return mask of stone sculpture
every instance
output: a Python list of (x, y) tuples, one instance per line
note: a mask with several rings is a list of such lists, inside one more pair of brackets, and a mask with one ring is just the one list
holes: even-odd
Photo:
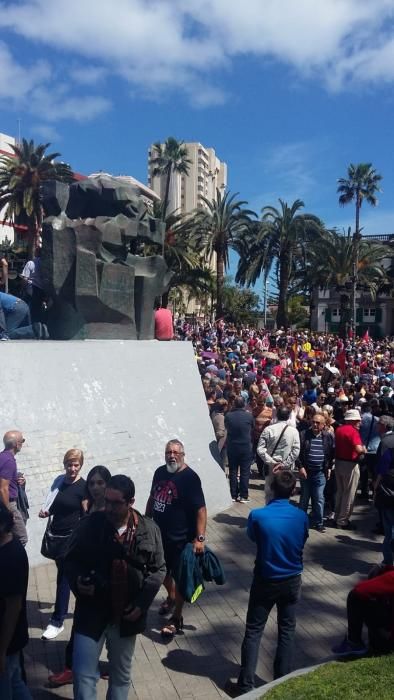
[[(154, 252), (163, 249), (164, 224), (150, 216), (145, 203), (132, 186), (105, 174), (101, 174), (69, 185), (52, 181), (45, 182), (42, 191), (42, 199), (45, 217), (42, 234), (41, 273), (50, 300), (47, 323), (52, 339), (89, 338), (150, 339), (154, 337), (153, 307), (155, 298), (166, 292), (172, 275), (161, 255)], [(150, 248), (151, 255), (143, 256), (146, 245)]]

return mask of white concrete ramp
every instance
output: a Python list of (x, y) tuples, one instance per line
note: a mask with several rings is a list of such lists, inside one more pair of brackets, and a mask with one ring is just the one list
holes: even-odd
[(6, 430), (13, 428), (22, 430), (26, 439), (22, 452), (17, 456), (18, 466), (25, 473), (30, 504), (29, 537), (28, 551), (32, 565), (43, 561), (39, 553), (45, 523), (37, 515), (49, 487), (56, 476), (62, 472), (62, 458), (67, 449), (77, 446), (85, 452), (84, 477), (94, 464), (105, 464), (112, 473), (127, 473), (136, 484), (136, 507), (143, 511), (148, 496), (151, 477), (156, 467), (164, 462), (164, 447), (167, 440), (176, 437), (185, 443), (186, 460), (201, 477), (210, 516), (225, 509), (232, 503), (224, 474), (210, 453), (214, 445), (214, 436), (191, 344), (186, 342), (93, 340), (56, 342), (17, 341), (0, 344), (1, 371), (0, 438)]

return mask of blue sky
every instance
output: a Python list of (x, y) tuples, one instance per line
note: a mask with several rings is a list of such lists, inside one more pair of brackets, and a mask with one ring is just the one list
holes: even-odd
[(320, 216), (328, 226), (347, 227), (353, 223), (353, 207), (338, 208), (336, 178), (345, 175), (348, 163), (369, 162), (384, 176), (377, 209), (364, 208), (361, 223), (366, 234), (394, 232), (393, 112), (394, 104), (394, 0), (209, 0), (22, 0), (10, 2), (0, 0), (0, 132), (16, 135), (20, 118), (22, 136), (50, 142), (75, 169), (86, 174), (100, 169), (116, 174), (130, 174), (146, 182), (148, 145), (171, 135), (186, 141), (199, 141), (215, 148), (219, 157), (228, 163), (229, 185), (258, 212), (265, 205), (276, 205), (279, 196), (289, 202), (301, 197), (307, 210)]

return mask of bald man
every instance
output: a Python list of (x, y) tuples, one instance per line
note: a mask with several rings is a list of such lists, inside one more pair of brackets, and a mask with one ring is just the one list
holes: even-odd
[(16, 430), (12, 430), (6, 432), (3, 438), (4, 445), (4, 449), (0, 454), (0, 498), (9, 510), (13, 513), (14, 521), (13, 533), (15, 537), (19, 539), (22, 545), (25, 546), (28, 540), (26, 528), (22, 516), (17, 507), (18, 493), (18, 483), (17, 466), (15, 456), (22, 448), (24, 441), (25, 441), (21, 432)]

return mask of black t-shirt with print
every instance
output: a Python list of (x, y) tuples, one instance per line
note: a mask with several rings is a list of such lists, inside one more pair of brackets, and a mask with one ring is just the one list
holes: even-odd
[(22, 607), (17, 622), (13, 636), (7, 650), (7, 655), (15, 654), (25, 647), (28, 642), (28, 629), (26, 613), (26, 598), (29, 568), (27, 555), (24, 548), (15, 537), (10, 542), (0, 547), (0, 630), (2, 627), (6, 603), (5, 598), (13, 596), (22, 596)]
[(80, 477), (76, 482), (70, 483), (63, 481), (59, 488), (59, 491), (49, 510), (50, 514), (53, 515), (53, 520), (51, 530), (54, 534), (63, 535), (69, 534), (78, 524), (80, 518), (83, 514), (82, 507), (82, 501), (86, 496), (86, 483), (84, 479)]
[(174, 474), (170, 474), (165, 465), (158, 468), (153, 477), (151, 495), (153, 502), (152, 517), (160, 529), (163, 541), (180, 542), (192, 541), (196, 535), (196, 516), (199, 509), (205, 506), (205, 501), (199, 476), (188, 466)]

